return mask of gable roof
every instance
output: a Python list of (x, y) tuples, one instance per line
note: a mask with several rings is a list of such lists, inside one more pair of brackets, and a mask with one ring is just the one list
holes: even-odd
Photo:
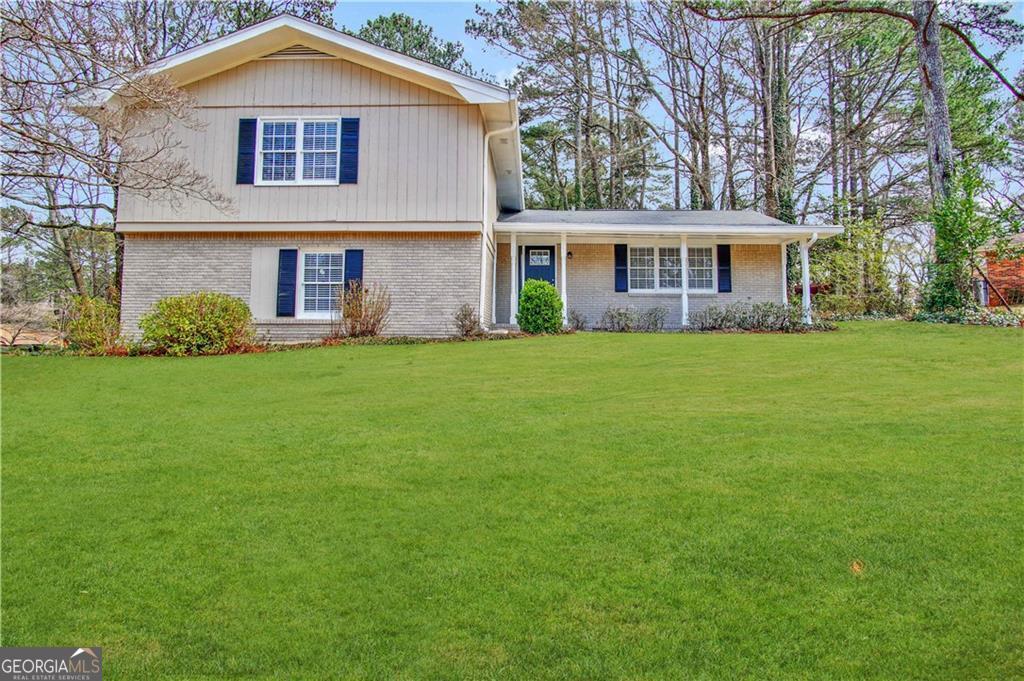
[[(322, 26), (292, 15), (283, 14), (162, 59), (146, 67), (147, 74), (168, 74), (179, 87), (187, 85), (254, 60), (269, 57), (293, 57), (318, 53), (339, 58), (429, 89), (469, 104), (478, 105), (487, 130), (497, 130), (517, 126), (509, 135), (513, 144), (492, 144), (490, 149), (497, 181), (497, 197), (503, 209), (521, 209), (523, 205), (522, 167), (517, 102), (514, 95), (507, 89), (374, 44), (342, 32)], [(85, 112), (116, 101), (120, 80), (110, 79), (69, 100), (74, 109)]]
[[(471, 104), (515, 104), (515, 99), (508, 89), (483, 81), (377, 45), (289, 14), (282, 14), (159, 60), (145, 67), (148, 74), (162, 73), (170, 75), (180, 87), (251, 61), (298, 45), (347, 60), (442, 93)], [(76, 99), (76, 105), (82, 108), (102, 106), (116, 95), (116, 80), (100, 84)]]

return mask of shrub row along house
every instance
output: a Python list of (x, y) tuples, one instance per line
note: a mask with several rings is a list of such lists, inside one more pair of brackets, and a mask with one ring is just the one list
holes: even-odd
[[(154, 63), (150, 71), (168, 76), (194, 98), (201, 130), (181, 125), (175, 132), (188, 159), (234, 204), (230, 211), (203, 201), (161, 202), (124, 192), (118, 205), (118, 228), (125, 240), (122, 316), (125, 334), (137, 336), (139, 318), (160, 298), (193, 290), (221, 291), (248, 301), (260, 332), (273, 341), (309, 340), (327, 335), (339, 287), (352, 280), (385, 285), (393, 298), (388, 334), (446, 335), (456, 309), (471, 304), (487, 329), (515, 325), (518, 292), (524, 280), (536, 277), (554, 284), (566, 308), (594, 323), (609, 306), (668, 309), (667, 327), (685, 326), (689, 313), (713, 303), (785, 301), (785, 244), (799, 242), (804, 263), (813, 241), (840, 233), (838, 226), (793, 226), (750, 211), (525, 211), (517, 103), (510, 91), (290, 16), (280, 16)], [(116, 96), (104, 89), (77, 103), (83, 111), (116, 104)]]

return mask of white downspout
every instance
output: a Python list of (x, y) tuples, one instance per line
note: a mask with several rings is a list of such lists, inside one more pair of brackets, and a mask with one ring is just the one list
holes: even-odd
[(681, 328), (689, 327), (689, 302), (688, 279), (688, 242), (686, 234), (680, 236), (681, 264), (682, 281), (681, 284)]
[(781, 294), (782, 305), (788, 305), (788, 245), (792, 241), (783, 240), (780, 245), (781, 253), (781, 271), (782, 275)]
[[(481, 232), (480, 278), (478, 314), (482, 320), (484, 311), (486, 278), (487, 274), (486, 262), (487, 244), (487, 226), (489, 202), (488, 191), (488, 170), (489, 148), (490, 139), (495, 135), (512, 132), (518, 128), (518, 121), (514, 121), (511, 126), (486, 133), (483, 140), (482, 169), (481, 177), (482, 181)], [(495, 261), (497, 256), (496, 241), (495, 239)]]

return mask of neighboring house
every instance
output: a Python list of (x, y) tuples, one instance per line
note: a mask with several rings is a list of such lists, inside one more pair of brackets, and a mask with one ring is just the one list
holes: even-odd
[[(572, 211), (524, 210), (517, 102), (509, 91), (290, 16), (280, 16), (155, 63), (151, 71), (167, 74), (195, 98), (203, 130), (178, 129), (189, 160), (235, 202), (230, 214), (197, 200), (176, 206), (122, 193), (118, 208), (118, 228), (125, 240), (122, 316), (125, 333), (137, 335), (139, 318), (161, 297), (201, 289), (223, 291), (249, 302), (259, 330), (272, 341), (313, 339), (327, 334), (338, 287), (352, 278), (388, 286), (392, 299), (389, 334), (446, 335), (457, 308), (466, 303), (478, 310), (485, 327), (514, 325), (519, 287), (525, 278), (543, 278), (556, 286), (567, 306), (596, 323), (607, 306), (666, 307), (669, 327), (680, 327), (694, 309), (738, 301), (785, 301), (785, 244), (799, 242), (804, 256), (812, 241), (840, 233), (839, 226), (792, 226), (750, 211)], [(79, 103), (82, 109), (110, 104), (108, 92)]]
[[(979, 302), (990, 307), (999, 307), (1003, 306), (1003, 301), (993, 288), (998, 291), (1010, 306), (1019, 306), (1024, 305), (1024, 256), (1012, 257), (1001, 259), (994, 250), (985, 250), (985, 274), (988, 281), (978, 280), (976, 286)], [(1024, 247), (1024, 234), (1017, 234), (1009, 238), (1010, 246), (1017, 249)]]

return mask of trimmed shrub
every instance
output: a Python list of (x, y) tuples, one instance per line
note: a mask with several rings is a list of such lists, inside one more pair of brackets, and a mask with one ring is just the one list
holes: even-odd
[(222, 293), (202, 291), (164, 298), (154, 305), (151, 311), (140, 320), (144, 346), (153, 353), (179, 356), (225, 354), (250, 350), (255, 344), (255, 334), (250, 311), (246, 303), (239, 299)]
[(628, 307), (622, 308), (609, 306), (602, 315), (599, 327), (607, 331), (620, 332), (653, 332), (662, 331), (669, 312), (667, 308), (659, 306), (646, 309), (641, 311), (634, 307)]
[(604, 312), (599, 323), (599, 328), (607, 331), (618, 332), (630, 332), (636, 330), (637, 318), (637, 310), (631, 307), (623, 308), (609, 306)]
[(576, 309), (570, 309), (568, 313), (568, 324), (571, 329), (575, 331), (581, 331), (586, 329), (588, 321), (586, 317)]
[(690, 313), (690, 329), (698, 331), (726, 330), (731, 331), (760, 331), (793, 332), (807, 331), (813, 328), (827, 329), (835, 327), (827, 322), (814, 326), (803, 324), (801, 306), (765, 302), (752, 304), (746, 303), (736, 303), (722, 307), (712, 305), (698, 312)]
[(663, 330), (665, 321), (668, 315), (668, 309), (664, 307), (659, 306), (646, 309), (640, 313), (638, 321), (638, 330), (648, 332), (658, 332)]
[(528, 333), (556, 333), (562, 329), (562, 301), (555, 287), (546, 281), (530, 279), (524, 283), (519, 299), (519, 310), (517, 316), (517, 321), (521, 330)]
[(339, 308), (342, 312), (341, 317), (335, 317), (332, 331), (334, 336), (357, 337), (379, 336), (383, 333), (388, 321), (391, 305), (391, 298), (386, 286), (374, 284), (369, 286), (353, 281), (350, 286), (339, 291)]
[(124, 343), (120, 335), (119, 309), (116, 303), (100, 298), (85, 296), (73, 296), (66, 310), (62, 324), (64, 337), (71, 349), (89, 354), (122, 354), (126, 352)]
[(462, 304), (454, 314), (453, 323), (457, 337), (467, 338), (481, 335), (483, 331), (480, 325), (480, 321), (473, 306), (469, 304)]
[(1013, 327), (1022, 325), (1022, 319), (1016, 315), (1000, 311), (992, 311), (981, 308), (970, 308), (968, 309), (954, 309), (937, 312), (919, 312), (911, 319), (916, 322), (957, 324), (1002, 327)]

